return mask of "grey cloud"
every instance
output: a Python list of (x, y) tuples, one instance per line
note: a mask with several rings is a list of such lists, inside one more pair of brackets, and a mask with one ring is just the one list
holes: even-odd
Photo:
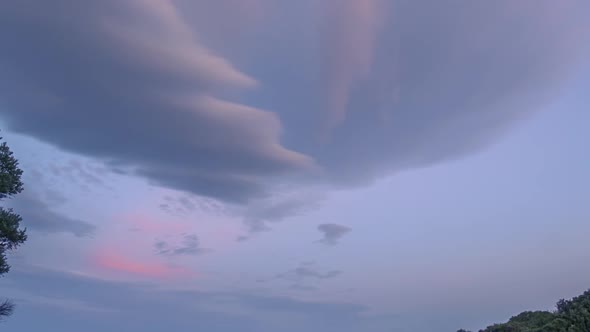
[(203, 211), (211, 214), (222, 215), (226, 215), (227, 213), (226, 209), (222, 203), (214, 199), (201, 196), (188, 195), (184, 194), (174, 196), (166, 195), (162, 198), (164, 202), (159, 205), (161, 210), (169, 214), (176, 216), (187, 216), (197, 211)]
[(40, 232), (55, 233), (64, 232), (73, 234), (79, 237), (87, 237), (92, 235), (95, 231), (96, 227), (90, 223), (65, 216), (52, 210), (50, 206), (34, 193), (28, 190), (26, 190), (6, 203), (13, 208), (16, 213), (20, 214), (23, 220), (23, 225), (29, 229)]
[(61, 193), (51, 188), (46, 188), (43, 192), (43, 197), (48, 203), (58, 205), (65, 204), (63, 203), (67, 202), (67, 198)]
[(313, 291), (318, 289), (317, 287), (309, 284), (309, 282), (326, 280), (335, 278), (341, 275), (343, 271), (335, 270), (322, 271), (314, 262), (305, 262), (292, 269), (278, 274), (271, 278), (267, 279), (258, 279), (256, 282), (263, 283), (275, 280), (284, 281), (288, 281), (290, 284), (289, 289), (301, 291)]
[[(273, 13), (280, 16), (273, 22), (279, 26), (257, 35), (259, 42), (252, 40), (252, 50), (265, 50), (252, 67), (269, 68), (294, 68), (279, 71), (261, 70), (256, 75), (265, 84), (265, 90), (272, 98), (265, 106), (284, 99), (280, 114), (285, 128), (284, 143), (314, 158), (324, 171), (313, 182), (328, 182), (340, 188), (367, 184), (381, 177), (464, 157), (482, 150), (501, 139), (506, 132), (542, 110), (587, 63), (590, 40), (590, 22), (586, 19), (590, 4), (583, 0), (560, 2), (545, 0), (474, 2), (462, 0), (442, 1), (366, 1), (328, 0), (313, 8), (318, 10), (305, 20), (301, 20), (305, 6)], [(307, 32), (318, 38), (287, 36), (275, 37), (280, 30)], [(328, 107), (334, 98), (344, 100), (334, 112)], [(263, 47), (268, 40), (273, 40), (274, 48)], [(336, 123), (326, 132), (326, 121)], [(350, 27), (361, 27), (350, 36)]]
[[(516, 310), (506, 310), (506, 297), (503, 293), (495, 296), (496, 300), (467, 302), (464, 306), (455, 306), (455, 298), (432, 304), (432, 292), (410, 292), (396, 299), (398, 314), (372, 315), (368, 307), (353, 303), (308, 301), (290, 297), (243, 291), (227, 291), (223, 292), (184, 290), (165, 290), (158, 284), (101, 280), (88, 275), (14, 264), (13, 269), (0, 283), (0, 294), (14, 300), (17, 306), (15, 314), (2, 325), (9, 331), (39, 331), (46, 327), (51, 331), (77, 331), (100, 332), (104, 331), (155, 332), (168, 330), (178, 332), (200, 331), (219, 332), (277, 332), (324, 331), (357, 332), (410, 331), (414, 332), (452, 331), (460, 326), (484, 326), (490, 319), (490, 315), (500, 317)], [(522, 305), (516, 301), (509, 301), (508, 305), (517, 308)], [(419, 308), (419, 310), (408, 310), (408, 300), (411, 308)], [(494, 301), (499, 305), (490, 305)]]
[(106, 186), (106, 184), (101, 177), (104, 173), (104, 171), (96, 166), (87, 164), (75, 159), (70, 159), (67, 163), (61, 164), (53, 163), (48, 165), (49, 167), (49, 171), (54, 177), (67, 178), (70, 182), (74, 182), (87, 188), (98, 186)]
[(182, 197), (180, 197), (178, 201), (183, 206), (185, 210), (189, 211), (193, 211), (196, 209), (196, 205), (186, 197), (184, 196)]
[[(15, 324), (13, 329), (36, 330), (46, 325), (58, 330), (81, 329), (87, 331), (116, 331), (123, 328), (127, 331), (160, 331), (166, 329), (181, 331), (205, 330), (210, 331), (233, 331), (242, 324), (245, 331), (256, 331), (257, 323), (248, 318), (244, 318), (228, 313), (218, 313), (212, 310), (202, 309), (198, 311), (191, 309), (191, 302), (210, 302), (214, 295), (193, 293), (194, 301), (181, 299), (177, 296), (156, 290), (155, 285), (105, 281), (87, 276), (32, 267), (34, 268), (16, 269), (9, 277), (13, 284), (9, 291), (19, 290), (21, 294), (17, 298), (13, 297), (23, 316), (14, 315), (8, 324)], [(96, 308), (108, 309), (115, 314), (96, 312), (82, 312), (76, 308), (65, 308), (54, 301), (44, 301), (39, 303), (40, 298), (60, 300)], [(33, 313), (37, 313), (35, 323), (26, 317)], [(7, 289), (3, 286), (3, 293), (7, 293)]]
[(161, 203), (160, 205), (159, 203), (159, 208), (163, 211), (172, 214), (174, 214), (174, 212), (171, 208), (170, 204), (166, 203)]
[(237, 70), (228, 62), (197, 43), (195, 36), (170, 2), (105, 0), (86, 5), (70, 0), (60, 0), (50, 3), (33, 0), (25, 0), (18, 3), (3, 2), (0, 7), (0, 41), (6, 51), (0, 55), (0, 67), (4, 73), (0, 82), (3, 117), (12, 131), (33, 136), (69, 151), (103, 159), (113, 167), (126, 169), (146, 177), (156, 184), (231, 201), (244, 201), (252, 196), (264, 195), (263, 178), (269, 175), (280, 175), (305, 171), (314, 165), (310, 158), (282, 147), (278, 140), (281, 130), (277, 116), (273, 113), (222, 100), (216, 97), (216, 92), (226, 91), (227, 87), (243, 88), (253, 86), (256, 81)]
[(328, 245), (336, 245), (340, 239), (351, 231), (352, 229), (346, 226), (341, 225), (337, 224), (322, 224), (318, 226), (318, 230), (323, 234), (323, 238), (318, 242)]
[(243, 242), (248, 240), (249, 238), (250, 240), (250, 237), (242, 235), (239, 235), (241, 236), (236, 237), (236, 242)]
[[(41, 1), (26, 0), (0, 3), (0, 39), (4, 51), (0, 54), (2, 115), (11, 130), (39, 138), (60, 148), (106, 160), (113, 168), (144, 176), (156, 184), (241, 204), (256, 199), (267, 200), (277, 184), (303, 185), (322, 183), (340, 188), (367, 184), (382, 176), (459, 158), (478, 151), (498, 140), (510, 128), (539, 111), (587, 60), (590, 24), (585, 14), (590, 10), (587, 0), (557, 2), (549, 0), (473, 2), (461, 0), (442, 1), (325, 1), (319, 7), (311, 0), (271, 7), (274, 26), (258, 30), (253, 38), (239, 41), (245, 53), (254, 54), (248, 68), (265, 88), (254, 97), (232, 92), (255, 86), (254, 79), (237, 70), (230, 63), (195, 41), (195, 35), (170, 2), (105, 0), (82, 5), (74, 0)], [(297, 209), (291, 203), (253, 210), (246, 219), (252, 231), (268, 229), (268, 219), (280, 219)], [(229, 95), (277, 112), (273, 113), (220, 99)], [(200, 21), (198, 33), (210, 37)]]
[[(541, 110), (545, 104), (555, 98), (560, 89), (587, 59), (590, 25), (584, 12), (590, 9), (586, 1), (512, 1), (474, 2), (455, 0), (451, 1), (370, 1), (383, 7), (371, 14), (391, 13), (376, 36), (376, 43), (363, 45), (371, 48), (370, 67), (365, 76), (355, 80), (356, 87), (350, 90), (341, 123), (330, 132), (327, 144), (318, 148), (314, 145), (299, 149), (318, 159), (319, 164), (332, 171), (328, 175), (338, 183), (363, 184), (377, 177), (408, 169), (422, 167), (462, 157), (481, 150), (499, 139), (510, 128)], [(329, 76), (320, 83), (331, 80)], [(339, 63), (338, 57), (331, 62)], [(348, 56), (346, 52), (339, 58)]]
[[(32, 184), (39, 197), (43, 200), (54, 205), (60, 205), (66, 202), (67, 199), (62, 192), (65, 188), (70, 188), (74, 186), (86, 192), (108, 189), (112, 189), (113, 177), (105, 166), (99, 162), (77, 156), (69, 158), (64, 157), (62, 153), (53, 154), (53, 149), (44, 153), (45, 157), (41, 158), (27, 155), (26, 150), (19, 149), (19, 159), (22, 163), (21, 166), (24, 171), (24, 182), (27, 188)], [(50, 160), (46, 160), (49, 155)]]
[(197, 255), (209, 252), (211, 250), (209, 249), (201, 247), (199, 239), (196, 234), (184, 234), (181, 241), (176, 244), (171, 244), (167, 241), (160, 240), (155, 243), (154, 246), (157, 254), (162, 255), (172, 256), (191, 255)]
[(329, 279), (334, 278), (338, 276), (343, 272), (334, 270), (322, 273), (309, 266), (301, 266), (284, 274), (279, 275), (279, 278), (283, 279), (304, 279), (308, 278), (315, 279)]
[(374, 55), (378, 32), (382, 26), (382, 21), (389, 10), (382, 10), (386, 3), (382, 0), (368, 0), (364, 1), (348, 0), (329, 0), (323, 2), (322, 12), (326, 13), (326, 18), (322, 23), (321, 27), (323, 46), (322, 71), (327, 83), (323, 93), (325, 97), (325, 106), (327, 114), (324, 126), (326, 130), (331, 130), (345, 119), (349, 96), (356, 80), (365, 78), (369, 75)]
[[(283, 193), (277, 194), (270, 198), (258, 200), (248, 205), (243, 209), (238, 209), (238, 214), (243, 216), (243, 220), (249, 231), (253, 233), (270, 230), (269, 223), (274, 223), (282, 221), (288, 218), (299, 216), (307, 213), (319, 207), (326, 197), (316, 191), (305, 191), (303, 192)], [(244, 240), (244, 237), (240, 237)]]
[[(131, 283), (102, 280), (83, 275), (25, 266), (16, 266), (1, 286), (2, 293), (13, 297), (19, 309), (16, 314), (5, 324), (7, 329), (20, 330), (37, 330), (47, 325), (57, 330), (81, 329), (92, 332), (108, 330), (117, 331), (122, 328), (126, 331), (161, 331), (167, 329), (177, 331), (191, 331), (232, 332), (236, 331), (257, 332), (314, 330), (321, 325), (323, 329), (351, 332), (356, 331), (381, 331), (385, 325), (375, 328), (369, 328), (373, 323), (364, 306), (346, 303), (306, 301), (285, 297), (243, 292), (206, 292), (188, 290), (178, 291), (166, 290), (157, 285)], [(29, 319), (33, 313), (37, 319)]]

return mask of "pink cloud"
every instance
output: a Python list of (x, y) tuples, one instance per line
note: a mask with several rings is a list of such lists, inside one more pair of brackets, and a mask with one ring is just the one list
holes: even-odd
[(187, 268), (169, 264), (160, 257), (155, 255), (153, 246), (155, 239), (163, 236), (183, 234), (191, 230), (190, 224), (176, 220), (158, 220), (137, 211), (136, 213), (125, 214), (115, 218), (118, 222), (112, 225), (116, 227), (106, 229), (91, 253), (89, 261), (91, 270), (100, 275), (117, 278), (145, 278), (162, 280), (177, 279), (185, 279), (199, 276), (195, 272)]
[(110, 252), (101, 252), (93, 256), (92, 259), (93, 264), (100, 269), (110, 272), (121, 273), (129, 275), (161, 279), (195, 277), (196, 273), (185, 268), (179, 267), (173, 267), (159, 263), (137, 261), (114, 252)]
[(274, 0), (219, 0), (206, 2), (189, 0), (177, 0), (175, 2), (180, 10), (189, 18), (188, 21), (196, 27), (196, 31), (202, 34), (213, 34), (217, 38), (230, 38), (232, 42), (238, 41), (245, 29), (251, 29), (255, 27), (263, 21), (269, 11), (271, 11), (276, 4)]
[(327, 101), (328, 116), (326, 120), (326, 126), (328, 130), (336, 126), (344, 120), (349, 98), (349, 94), (354, 85), (355, 81), (365, 78), (369, 75), (373, 62), (375, 45), (379, 30), (384, 19), (385, 3), (381, 0), (328, 0), (324, 9), (324, 27), (322, 31), (324, 38), (324, 57), (325, 75), (328, 82)]

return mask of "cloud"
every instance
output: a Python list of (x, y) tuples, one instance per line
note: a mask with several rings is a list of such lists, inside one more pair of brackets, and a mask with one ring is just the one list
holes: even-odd
[(159, 208), (163, 211), (173, 216), (186, 216), (197, 210), (196, 204), (187, 197), (183, 196), (177, 198), (169, 196), (163, 196), (164, 202), (159, 204)]
[(68, 0), (50, 4), (27, 0), (18, 4), (2, 3), (0, 7), (1, 31), (11, 30), (0, 34), (0, 42), (11, 52), (4, 52), (0, 58), (0, 68), (6, 70), (0, 83), (3, 117), (12, 131), (33, 136), (72, 152), (100, 158), (115, 166), (146, 177), (156, 184), (231, 201), (243, 201), (254, 195), (263, 195), (265, 190), (260, 182), (263, 176), (303, 172), (313, 166), (311, 158), (285, 148), (279, 142), (281, 126), (277, 116), (273, 113), (224, 100), (217, 96), (232, 88), (240, 89), (254, 86), (256, 81), (234, 68), (230, 63), (198, 43), (197, 37), (178, 13), (173, 4), (167, 1), (107, 0), (87, 6)]
[(184, 194), (178, 195), (165, 195), (162, 197), (163, 201), (159, 206), (161, 210), (173, 216), (187, 216), (197, 211), (203, 211), (211, 214), (222, 215), (226, 215), (227, 212), (223, 204), (217, 200), (201, 196), (191, 196)]
[[(315, 330), (319, 325), (324, 329), (350, 332), (362, 330), (371, 332), (384, 330), (382, 326), (375, 328), (370, 315), (366, 314), (367, 308), (361, 305), (348, 303), (308, 301), (282, 296), (229, 291), (224, 292), (185, 290), (167, 290), (155, 285), (102, 280), (89, 275), (34, 267), (16, 267), (0, 287), (3, 294), (13, 295), (19, 308), (17, 314), (6, 323), (9, 330), (11, 327), (34, 331), (44, 325), (60, 329), (83, 329), (90, 332), (109, 330), (116, 330), (122, 326), (128, 331), (160, 331), (167, 328), (176, 331), (192, 331), (197, 330), (227, 332), (236, 331), (255, 332)], [(44, 314), (36, 315), (37, 319), (31, 320), (29, 314), (33, 314), (38, 306), (44, 306)], [(81, 310), (81, 306), (96, 310)], [(48, 298), (54, 303), (48, 307)]]
[(97, 227), (87, 222), (68, 217), (56, 212), (38, 196), (29, 190), (24, 190), (22, 193), (7, 202), (22, 218), (23, 226), (34, 231), (50, 233), (58, 233), (62, 232), (74, 234), (79, 237), (88, 237), (93, 235)]
[(72, 159), (61, 164), (56, 162), (46, 165), (48, 173), (57, 179), (61, 179), (65, 180), (69, 183), (75, 183), (86, 191), (90, 191), (93, 187), (107, 188), (111, 188), (102, 177), (108, 173), (107, 169), (89, 162), (80, 161), (75, 159)]
[(327, 130), (331, 130), (342, 122), (346, 117), (350, 93), (357, 80), (367, 79), (371, 71), (378, 33), (385, 18), (384, 14), (392, 9), (387, 7), (387, 1), (379, 0), (367, 0), (363, 1), (351, 0), (330, 0), (322, 2), (324, 17), (322, 28), (323, 44), (323, 55), (322, 64), (327, 88), (325, 92), (326, 96), (326, 109), (328, 113), (325, 126)]
[[(199, 301), (203, 296), (193, 293), (193, 299), (184, 299), (172, 293), (161, 291), (153, 285), (102, 280), (88, 275), (33, 267), (14, 271), (8, 278), (12, 281), (11, 287), (2, 286), (3, 293), (10, 293), (16, 289), (20, 291), (19, 296), (14, 298), (19, 310), (8, 324), (14, 324), (14, 328), (22, 328), (28, 330), (36, 330), (45, 325), (61, 330), (81, 329), (92, 332), (120, 329), (123, 325), (128, 331), (160, 331), (164, 329), (171, 329), (175, 331), (190, 331), (194, 329), (212, 331), (234, 331), (242, 324), (244, 331), (256, 332), (255, 323), (251, 319), (228, 313), (218, 313), (207, 309), (194, 310), (194, 303)], [(71, 307), (55, 306), (53, 311), (41, 297), (48, 298), (58, 298), (71, 303), (81, 303), (96, 308), (107, 308), (116, 314), (84, 311)], [(28, 315), (37, 313), (35, 320), (27, 319)], [(38, 306), (43, 306), (43, 311), (37, 311)]]
[[(438, 2), (421, 2), (403, 1), (394, 3), (391, 13), (374, 45), (371, 69), (364, 80), (357, 80), (347, 96), (348, 103), (346, 117), (331, 133), (329, 143), (320, 150), (321, 154), (309, 153), (341, 183), (365, 183), (378, 177), (407, 169), (422, 167), (462, 157), (481, 150), (499, 139), (510, 128), (541, 110), (546, 103), (556, 97), (559, 89), (580, 66), (588, 49), (578, 38), (587, 39), (590, 24), (575, 13), (588, 5), (578, 0), (557, 4), (551, 1), (498, 1), (465, 5), (464, 1)], [(345, 37), (347, 30), (339, 30)]]
[[(325, 200), (325, 196), (317, 191), (296, 191), (294, 192), (287, 192), (277, 193), (273, 196), (267, 199), (259, 200), (247, 205), (245, 208), (236, 210), (237, 214), (243, 217), (243, 221), (250, 233), (253, 233), (270, 230), (269, 223), (273, 223), (280, 222), (288, 218), (294, 217), (305, 214), (317, 208)], [(242, 241), (246, 239), (243, 235), (237, 240)]]
[(37, 306), (55, 308), (66, 311), (75, 312), (84, 312), (104, 314), (114, 313), (114, 310), (104, 307), (98, 307), (83, 301), (68, 299), (58, 296), (40, 296), (29, 294), (25, 292), (11, 290), (8, 294), (12, 300), (13, 298), (22, 303), (26, 303), (32, 306)]
[(337, 224), (322, 224), (318, 226), (318, 230), (323, 234), (323, 238), (318, 242), (328, 245), (336, 245), (341, 238), (347, 234), (351, 232), (352, 229), (346, 226), (341, 225)]
[(335, 270), (321, 271), (314, 262), (305, 262), (292, 269), (278, 274), (271, 278), (267, 279), (261, 278), (256, 281), (260, 283), (263, 283), (275, 280), (288, 281), (290, 284), (289, 289), (300, 291), (313, 291), (318, 289), (317, 287), (306, 283), (314, 281), (321, 281), (335, 278), (341, 275), (343, 271)]
[[(587, 1), (505, 0), (487, 2), (350, 0), (305, 0), (270, 6), (266, 0), (253, 11), (232, 11), (241, 18), (260, 13), (276, 19), (257, 21), (256, 33), (246, 34), (222, 57), (202, 41), (222, 48), (227, 42), (209, 25), (227, 21), (233, 1), (225, 0), (215, 12), (216, 23), (189, 22), (170, 1), (106, 0), (87, 5), (70, 0), (60, 0), (49, 3), (27, 0), (0, 3), (0, 41), (5, 51), (0, 54), (0, 85), (1, 115), (10, 130), (35, 137), (69, 151), (105, 160), (111, 167), (145, 177), (155, 184), (235, 203), (263, 202), (283, 187), (302, 187), (320, 184), (338, 188), (365, 185), (387, 175), (460, 158), (479, 151), (496, 142), (507, 130), (541, 110), (587, 61), (590, 25), (584, 14), (589, 9)], [(269, 218), (280, 219), (296, 209), (291, 202), (252, 211), (247, 219), (253, 231), (266, 229)], [(256, 54), (245, 61), (243, 54)]]
[[(406, 170), (425, 167), (461, 158), (483, 150), (503, 137), (506, 132), (542, 110), (561, 93), (561, 88), (585, 66), (588, 58), (590, 23), (580, 13), (590, 9), (587, 2), (575, 0), (557, 3), (553, 1), (502, 1), (469, 3), (459, 0), (450, 2), (378, 1), (324, 1), (312, 18), (297, 25), (294, 19), (286, 22), (304, 31), (305, 37), (288, 39), (258, 63), (270, 67), (296, 66), (297, 72), (289, 72), (288, 90), (271, 89), (273, 100), (286, 100), (280, 111), (285, 130), (285, 144), (313, 157), (324, 171), (313, 182), (327, 182), (340, 188), (370, 184), (377, 179)], [(279, 82), (285, 74), (260, 71), (261, 82)], [(313, 19), (313, 35), (324, 42), (311, 38), (304, 26)], [(361, 26), (353, 34), (343, 26), (350, 19), (353, 26)], [(325, 138), (326, 119), (332, 119), (329, 132)], [(335, 52), (342, 49), (350, 48), (351, 52)], [(293, 16), (301, 17), (302, 13), (294, 11)], [(285, 47), (295, 54), (286, 55)], [(337, 103), (337, 108), (323, 106)]]
[(120, 273), (137, 276), (158, 279), (180, 278), (193, 277), (197, 275), (193, 272), (185, 268), (170, 266), (165, 264), (154, 262), (144, 262), (127, 257), (114, 251), (110, 252), (108, 251), (101, 251), (92, 257), (93, 264), (100, 269), (110, 272)]
[(154, 245), (157, 254), (162, 255), (170, 256), (193, 255), (197, 255), (205, 253), (210, 251), (210, 249), (202, 248), (199, 240), (196, 234), (186, 234), (182, 236), (182, 241), (177, 245), (171, 245), (169, 242), (161, 240), (156, 242)]
[(296, 280), (307, 279), (330, 279), (339, 276), (342, 272), (337, 270), (333, 270), (323, 273), (317, 270), (311, 266), (302, 265), (294, 269), (281, 274), (277, 276), (280, 279), (286, 279), (290, 280), (292, 279)]
[(236, 237), (236, 242), (243, 242), (248, 240), (249, 238), (250, 240), (250, 237), (242, 235), (239, 235), (241, 236)]

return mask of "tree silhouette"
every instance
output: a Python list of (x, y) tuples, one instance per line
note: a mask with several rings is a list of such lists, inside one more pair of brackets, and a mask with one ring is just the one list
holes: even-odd
[[(559, 300), (556, 305), (556, 311), (552, 312), (546, 311), (526, 311), (509, 319), (507, 323), (495, 324), (479, 332), (590, 332), (590, 290), (570, 300)], [(457, 332), (469, 332), (464, 330), (460, 330)]]
[[(10, 209), (0, 208), (0, 277), (11, 270), (7, 260), (6, 252), (14, 250), (27, 240), (26, 229), (20, 229), (21, 217)], [(23, 172), (19, 167), (18, 160), (14, 158), (13, 153), (4, 141), (0, 146), (0, 201), (14, 196), (23, 191), (23, 185), (21, 178)], [(0, 304), (0, 320), (11, 315), (14, 309), (14, 304), (7, 300)]]

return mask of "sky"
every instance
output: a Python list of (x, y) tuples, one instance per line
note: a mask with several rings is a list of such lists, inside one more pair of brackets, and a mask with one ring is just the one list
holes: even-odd
[(256, 332), (451, 331), (482, 328), (524, 310), (549, 310), (558, 299), (573, 297), (590, 287), (590, 222), (590, 155), (585, 147), (590, 140), (587, 87), (590, 83), (590, 3), (584, 0), (411, 1), (401, 0), (227, 0), (205, 1), (179, 0), (24, 0), (0, 2), (0, 130), (24, 170), (25, 192), (1, 203), (21, 215), (29, 236), (26, 243), (8, 256), (13, 269), (0, 280), (0, 296), (16, 302), (15, 314), (0, 324), (12, 331), (161, 331)]

